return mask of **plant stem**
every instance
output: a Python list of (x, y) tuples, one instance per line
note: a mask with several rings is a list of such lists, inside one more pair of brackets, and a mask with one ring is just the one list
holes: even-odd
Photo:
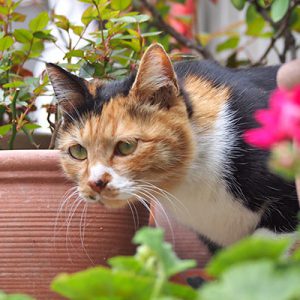
[(17, 129), (17, 123), (16, 116), (17, 118), (16, 101), (17, 100), (20, 90), (18, 89), (16, 89), (16, 91), (10, 106), (12, 114), (12, 133), (9, 142), (9, 150), (12, 150), (14, 145), (15, 137), (16, 139)]
[(165, 283), (167, 278), (163, 268), (160, 264), (160, 266), (158, 266), (157, 281), (156, 279), (152, 294), (151, 295), (150, 300), (154, 300), (158, 299), (161, 293), (162, 288), (164, 284)]
[(104, 36), (103, 27), (103, 20), (98, 6), (96, 2), (94, 1), (92, 1), (95, 7), (96, 8), (100, 23), (100, 29), (101, 33), (102, 41), (104, 48), (105, 50), (106, 48)]
[(57, 122), (56, 123), (54, 130), (53, 130), (51, 139), (48, 149), (53, 149), (55, 148), (55, 144), (59, 129), (62, 123), (62, 120), (60, 120)]

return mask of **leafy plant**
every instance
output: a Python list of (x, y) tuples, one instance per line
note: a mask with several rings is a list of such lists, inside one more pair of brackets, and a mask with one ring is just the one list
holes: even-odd
[(15, 2), (8, 0), (0, 8), (0, 27), (1, 31), (0, 36), (0, 129), (0, 138), (10, 133), (10, 138), (8, 146), (11, 150), (14, 146), (14, 142), (17, 132), (23, 131), (33, 143), (31, 135), (32, 131), (39, 127), (28, 118), (29, 113), (35, 110), (35, 101), (37, 97), (45, 94), (48, 81), (47, 76), (38, 77), (34, 77), (31, 71), (25, 67), (26, 62), (31, 59), (38, 59), (42, 52), (46, 41), (55, 39), (46, 28), (49, 18), (47, 13), (43, 12), (31, 20), (29, 24), (29, 28), (25, 28), (12, 30), (12, 24), (16, 22), (25, 22), (26, 16), (16, 11), (17, 7), (20, 5), (21, 1)]
[[(167, 40), (166, 44), (173, 45), (167, 49), (177, 48), (181, 45), (184, 52), (192, 50), (205, 58), (210, 58), (221, 61), (228, 66), (233, 67), (265, 64), (271, 51), (275, 52), (280, 62), (285, 62), (289, 56), (296, 58), (297, 49), (299, 49), (299, 41), (297, 37), (300, 27), (300, 4), (299, 0), (231, 0), (232, 5), (238, 10), (244, 12), (244, 18), (238, 21), (235, 21), (223, 28), (219, 28), (214, 32), (207, 32), (196, 29), (191, 37), (180, 31), (180, 26), (178, 23), (176, 27), (169, 26), (170, 22), (170, 11), (181, 2), (185, 6), (178, 10), (177, 23), (181, 20), (182, 26), (184, 26), (186, 17), (193, 18), (195, 14), (182, 15), (182, 12), (187, 8), (191, 1), (179, 1), (171, 0), (165, 1), (159, 0), (153, 1), (145, 0), (141, 0), (143, 9), (145, 6), (151, 14), (153, 18), (152, 24), (159, 30), (164, 31)], [(261, 40), (270, 41), (257, 60), (253, 58), (250, 46)], [(216, 0), (210, 0), (217, 6), (222, 1)], [(284, 42), (284, 48), (277, 43), (280, 40)], [(200, 2), (197, 6), (199, 10), (204, 9)], [(193, 27), (193, 22), (189, 22), (191, 32)]]
[[(62, 66), (84, 77), (104, 78), (115, 79), (126, 75), (135, 67), (148, 37), (155, 36), (160, 33), (155, 31), (144, 33), (141, 29), (141, 24), (149, 20), (149, 16), (137, 12), (132, 9), (132, 0), (121, 1), (111, 0), (79, 0), (86, 3), (87, 7), (81, 17), (81, 25), (73, 24), (66, 16), (53, 13), (42, 12), (29, 22), (29, 28), (12, 29), (15, 22), (24, 22), (27, 16), (15, 11), (23, 1), (4, 0), (4, 5), (0, 7), (0, 99), (0, 138), (10, 134), (8, 148), (13, 150), (16, 134), (23, 131), (34, 145), (31, 134), (33, 130), (39, 127), (28, 115), (36, 109), (35, 104), (37, 98), (47, 94), (48, 77), (45, 72), (38, 77), (33, 76), (32, 72), (26, 68), (26, 63), (30, 60), (39, 60), (46, 43), (51, 43), (60, 48), (64, 53), (65, 62)], [(57, 43), (57, 37), (53, 35), (49, 25), (55, 28), (63, 38), (66, 43), (62, 46)], [(49, 114), (55, 112), (55, 107), (51, 105), (46, 106)], [(77, 36), (75, 42), (71, 36)], [(97, 28), (87, 33), (92, 27)], [(54, 123), (49, 123), (54, 127)]]
[(4, 293), (0, 291), (0, 300), (34, 300), (34, 299), (28, 296), (19, 294), (11, 294), (9, 295)]
[(196, 292), (187, 287), (182, 287), (168, 282), (170, 276), (194, 266), (192, 261), (180, 261), (171, 250), (171, 246), (163, 241), (163, 235), (161, 229), (144, 228), (137, 233), (134, 239), (135, 243), (141, 244), (138, 248), (135, 257), (116, 257), (109, 260), (111, 270), (101, 267), (85, 271), (72, 275), (60, 275), (54, 281), (52, 286), (55, 291), (70, 299), (135, 299), (139, 300), (178, 299), (217, 300), (221, 299), (230, 300), (258, 299), (291, 300), (300, 299), (300, 249), (295, 251), (295, 237), (274, 238), (270, 237), (253, 236), (245, 239), (228, 248), (220, 251), (211, 261), (205, 270), (215, 279), (206, 283)]
[(207, 267), (207, 271), (216, 278), (214, 281), (206, 284), (199, 290), (199, 296), (201, 300), (215, 300), (219, 299), (230, 300), (250, 299), (263, 300), (267, 299), (282, 300), (291, 300), (300, 299), (300, 248), (294, 252), (290, 249), (295, 248), (294, 239), (290, 237), (286, 238), (272, 238), (253, 236), (242, 241), (231, 247), (222, 251), (214, 257)]
[[(135, 256), (120, 256), (112, 258), (108, 261), (110, 268), (102, 267), (93, 268), (73, 274), (60, 274), (52, 281), (52, 289), (63, 297), (73, 300), (121, 300), (125, 299), (148, 300), (217, 300), (221, 299), (230, 300), (263, 300), (267, 299), (282, 300), (293, 300), (300, 299), (300, 248), (296, 249), (295, 237), (278, 238), (253, 236), (245, 239), (226, 249), (221, 250), (212, 258), (205, 271), (215, 279), (205, 283), (197, 290), (170, 282), (171, 276), (195, 266), (195, 262), (191, 260), (180, 260), (174, 253), (170, 244), (163, 241), (163, 233), (161, 229), (155, 228), (142, 228), (135, 234), (134, 241), (138, 246)], [(0, 300), (31, 300), (31, 298), (20, 295), (10, 295), (0, 294)]]
[(52, 283), (52, 289), (68, 299), (110, 299), (115, 300), (128, 299), (151, 300), (174, 300), (178, 299), (187, 300), (197, 299), (197, 293), (190, 288), (169, 282), (170, 277), (175, 274), (195, 266), (195, 262), (191, 260), (179, 260), (173, 251), (170, 244), (163, 242), (163, 233), (161, 229), (143, 228), (134, 236), (134, 242), (141, 245), (137, 249), (135, 256), (127, 257), (122, 256), (111, 258), (108, 262), (112, 269), (98, 267), (70, 275), (64, 274), (58, 276)]
[[(289, 53), (294, 57), (299, 46), (296, 36), (300, 31), (300, 0), (230, 0), (234, 7), (245, 12), (245, 19), (211, 33), (193, 31), (194, 3), (189, 0), (143, 0), (139, 1), (127, 0), (77, 0), (85, 3), (87, 7), (82, 14), (80, 24), (73, 24), (66, 15), (56, 15), (55, 11), (41, 13), (29, 22), (28, 28), (12, 29), (14, 24), (25, 22), (26, 16), (16, 10), (23, 1), (2, 0), (0, 10), (0, 138), (6, 136), (10, 137), (7, 146), (11, 150), (14, 146), (16, 135), (23, 131), (34, 146), (33, 131), (39, 127), (29, 114), (37, 109), (35, 105), (38, 97), (49, 95), (47, 88), (49, 76), (44, 72), (39, 76), (34, 76), (26, 66), (29, 60), (40, 60), (46, 43), (52, 44), (64, 53), (64, 60), (59, 62), (65, 68), (87, 78), (93, 77), (111, 79), (124, 77), (135, 67), (145, 47), (155, 40), (162, 43), (168, 52), (180, 49), (188, 58), (190, 54), (199, 54), (206, 58), (218, 59), (221, 52), (222, 60), (227, 66), (236, 67), (243, 65), (255, 65), (265, 63), (271, 50), (275, 50), (281, 63), (285, 61)], [(271, 41), (257, 62), (252, 60), (247, 47), (260, 38)], [(48, 119), (52, 132), (57, 125), (59, 117), (55, 108), (55, 102), (45, 106), (49, 114)], [(282, 50), (277, 47), (277, 40), (284, 40), (284, 46)], [(218, 0), (212, 0), (213, 4), (218, 5)], [(49, 116), (55, 114), (55, 122)], [(63, 41), (63, 45), (57, 42), (58, 38)], [(216, 46), (211, 49), (212, 41)]]

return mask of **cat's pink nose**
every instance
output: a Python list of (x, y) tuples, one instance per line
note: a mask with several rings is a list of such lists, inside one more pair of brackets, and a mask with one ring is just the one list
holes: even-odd
[(88, 184), (95, 192), (99, 193), (105, 188), (109, 181), (99, 180), (97, 181), (89, 181)]

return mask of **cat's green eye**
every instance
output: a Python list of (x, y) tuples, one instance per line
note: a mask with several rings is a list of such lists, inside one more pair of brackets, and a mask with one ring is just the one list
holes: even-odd
[(126, 156), (131, 154), (136, 150), (138, 142), (136, 140), (134, 141), (121, 141), (117, 143), (115, 150), (115, 154), (121, 156)]
[(79, 144), (77, 144), (70, 147), (69, 148), (69, 152), (70, 156), (74, 158), (74, 159), (81, 160), (85, 160), (87, 157), (87, 150)]

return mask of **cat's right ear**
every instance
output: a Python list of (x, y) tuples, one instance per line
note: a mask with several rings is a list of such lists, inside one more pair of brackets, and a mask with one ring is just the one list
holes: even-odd
[(68, 72), (62, 68), (56, 65), (51, 63), (47, 63), (46, 66), (50, 81), (53, 87), (55, 95), (57, 99), (59, 107), (61, 108), (63, 113), (67, 114), (73, 112), (78, 107), (84, 104), (87, 95), (86, 88), (86, 84), (85, 80), (74, 75)]
[(158, 98), (157, 100), (162, 106), (166, 105), (170, 105), (175, 97), (179, 94), (179, 87), (176, 75), (169, 57), (165, 51), (162, 45), (155, 43), (148, 47), (143, 56), (140, 63), (136, 77), (135, 81), (132, 87), (132, 92), (137, 98), (144, 99), (151, 99), (152, 103), (154, 98)]

